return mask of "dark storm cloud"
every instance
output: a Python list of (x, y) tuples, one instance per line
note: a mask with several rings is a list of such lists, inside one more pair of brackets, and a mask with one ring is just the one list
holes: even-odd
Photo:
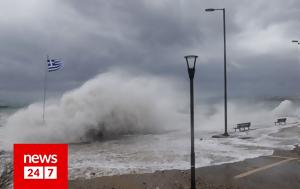
[(41, 90), (43, 86), (43, 66), (47, 54), (55, 57), (62, 58), (65, 62), (64, 69), (51, 75), (49, 83), (49, 92), (59, 93), (78, 86), (90, 78), (113, 67), (170, 76), (188, 80), (183, 56), (192, 53), (199, 55), (196, 78), (197, 86), (200, 95), (222, 96), (223, 62), (222, 13), (218, 12), (205, 13), (204, 9), (209, 7), (226, 8), (228, 49), (228, 73), (229, 87), (231, 96), (289, 95), (294, 96), (300, 93), (296, 86), (299, 80), (298, 73), (299, 69), (295, 69), (300, 63), (297, 59), (296, 45), (290, 44), (290, 40), (299, 37), (299, 23), (300, 3), (296, 0), (275, 0), (271, 2), (266, 0), (244, 0), (236, 1), (232, 0), (224, 1), (219, 0), (201, 1), (165, 0), (137, 0), (119, 1), (69, 0), (65, 1), (53, 0), (40, 1), (36, 0), (21, 1), (15, 0), (0, 1), (0, 22), (1, 26), (0, 35), (0, 85), (1, 89), (0, 98), (23, 98), (35, 100), (41, 99)]

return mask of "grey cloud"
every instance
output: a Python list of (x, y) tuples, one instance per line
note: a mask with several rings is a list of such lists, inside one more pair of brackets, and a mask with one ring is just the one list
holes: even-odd
[(299, 18), (300, 2), (296, 0), (279, 1), (255, 0), (228, 1), (214, 0), (209, 1), (153, 0), (106, 1), (80, 0), (54, 1), (47, 0), (43, 1), (35, 0), (26, 2), (4, 0), (1, 5), (0, 12), (6, 16), (1, 18), (0, 44), (0, 97), (19, 99), (26, 95), (30, 96), (31, 100), (40, 100), (40, 94), (42, 86), (44, 61), (47, 54), (63, 59), (65, 63), (64, 70), (53, 74), (49, 83), (49, 94), (60, 94), (64, 91), (77, 87), (87, 80), (102, 72), (106, 72), (112, 67), (175, 77), (187, 82), (187, 74), (183, 56), (190, 53), (199, 55), (196, 79), (198, 94), (205, 96), (223, 96), (223, 58), (222, 17), (221, 12), (206, 13), (204, 9), (209, 7), (226, 8), (229, 70), (228, 69), (229, 91), (230, 96), (275, 96), (286, 95), (294, 96), (299, 94), (300, 90), (295, 87), (299, 80), (297, 67), (300, 63), (297, 57), (296, 47), (291, 44), (289, 40), (299, 37)]

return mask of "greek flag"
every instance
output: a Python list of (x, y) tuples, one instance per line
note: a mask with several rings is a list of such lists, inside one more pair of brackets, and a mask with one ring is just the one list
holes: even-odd
[(49, 59), (47, 60), (48, 66), (48, 71), (50, 72), (58, 70), (62, 67), (62, 61), (55, 59)]

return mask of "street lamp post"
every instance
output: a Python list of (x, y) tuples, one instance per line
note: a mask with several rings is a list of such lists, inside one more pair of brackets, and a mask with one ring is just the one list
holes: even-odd
[(195, 160), (194, 141), (194, 87), (193, 82), (195, 71), (195, 66), (196, 60), (198, 56), (192, 55), (187, 55), (189, 56), (185, 56), (187, 66), (190, 82), (190, 114), (191, 132), (191, 189), (196, 189), (195, 183), (196, 185), (195, 178)]
[(226, 54), (226, 30), (225, 13), (225, 8), (221, 9), (217, 9), (209, 8), (204, 10), (208, 12), (219, 11), (223, 11), (223, 25), (224, 47), (224, 111), (225, 127), (225, 131), (223, 135), (224, 136), (229, 136), (228, 132), (227, 131), (227, 71)]
[[(299, 49), (300, 45), (300, 40), (293, 40), (290, 42), (295, 43), (296, 43), (298, 47), (297, 50)], [(299, 110), (300, 112), (300, 107)], [(298, 56), (299, 58), (299, 55)]]
[(295, 43), (297, 43), (299, 49), (300, 45), (300, 40), (293, 40), (290, 42)]

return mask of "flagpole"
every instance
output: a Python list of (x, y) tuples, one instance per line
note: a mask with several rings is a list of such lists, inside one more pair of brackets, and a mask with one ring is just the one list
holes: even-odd
[(43, 119), (43, 123), (45, 123), (45, 105), (46, 95), (47, 83), (47, 79), (48, 65), (49, 56), (47, 54), (47, 58), (45, 70), (44, 83), (44, 91), (43, 106), (43, 116), (42, 114)]

